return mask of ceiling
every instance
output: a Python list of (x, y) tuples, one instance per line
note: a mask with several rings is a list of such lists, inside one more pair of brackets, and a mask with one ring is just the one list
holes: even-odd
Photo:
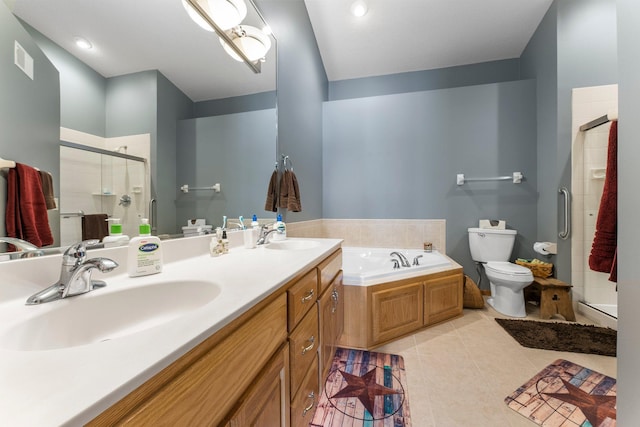
[(362, 18), (356, 18), (349, 11), (355, 0), (304, 0), (308, 11), (329, 81), (433, 69), (519, 57), (550, 6), (553, 0), (364, 0), (369, 10)]
[[(305, 2), (329, 81), (431, 69), (519, 57), (553, 0), (365, 0), (369, 11), (363, 18), (356, 18), (349, 13), (353, 0), (289, 0)], [(263, 67), (263, 73), (257, 76), (244, 64), (231, 60), (220, 46), (216, 36), (199, 28), (188, 17), (179, 0), (5, 0), (17, 15), (52, 40), (76, 56), (106, 78), (151, 69), (158, 69), (194, 101), (214, 99), (273, 90), (275, 86), (275, 49), (271, 50)], [(94, 44), (92, 51), (80, 51), (73, 43), (73, 36), (82, 35)]]

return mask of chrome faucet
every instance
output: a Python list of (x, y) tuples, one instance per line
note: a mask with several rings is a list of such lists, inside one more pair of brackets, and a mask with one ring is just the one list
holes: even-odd
[(91, 274), (94, 269), (97, 269), (104, 273), (109, 272), (119, 266), (116, 262), (108, 258), (99, 257), (87, 260), (86, 255), (87, 245), (91, 245), (95, 241), (85, 241), (73, 245), (68, 248), (63, 255), (60, 277), (56, 283), (37, 293), (29, 297), (26, 302), (26, 305), (32, 305), (44, 303), (66, 298), (88, 292), (92, 290), (106, 286), (105, 281), (91, 280)]
[(410, 265), (408, 259), (402, 254), (396, 251), (392, 252), (391, 251), (390, 256), (392, 256), (397, 255), (400, 260), (401, 265), (404, 267), (410, 267)]
[(14, 246), (19, 249), (23, 253), (20, 253), (19, 258), (24, 258), (42, 256), (45, 252), (33, 244), (27, 241), (17, 238), (0, 236), (0, 242), (8, 243)]
[(272, 224), (266, 224), (268, 225), (263, 225), (260, 230), (260, 235), (258, 240), (256, 244), (258, 245), (262, 245), (268, 243), (269, 238), (271, 234), (275, 232), (283, 235), (283, 231), (279, 230), (280, 229), (275, 228), (268, 230), (270, 226), (274, 225)]

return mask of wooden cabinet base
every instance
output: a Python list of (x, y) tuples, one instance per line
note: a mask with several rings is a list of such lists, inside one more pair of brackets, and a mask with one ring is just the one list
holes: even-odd
[(370, 286), (353, 286), (345, 285), (343, 292), (345, 299), (344, 331), (339, 342), (340, 346), (367, 350), (398, 338), (428, 326), (460, 316), (463, 309), (463, 277), (462, 268), (455, 268), (447, 271), (424, 276)]

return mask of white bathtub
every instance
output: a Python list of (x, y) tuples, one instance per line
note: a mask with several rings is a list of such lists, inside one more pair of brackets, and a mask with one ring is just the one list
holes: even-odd
[[(367, 286), (429, 274), (430, 270), (452, 266), (448, 258), (437, 251), (427, 252), (416, 249), (397, 249), (353, 247), (342, 247), (343, 269), (343, 281), (344, 285)], [(398, 259), (398, 257), (389, 255), (394, 251), (402, 253), (412, 266), (395, 269), (393, 259)], [(421, 256), (418, 266), (412, 265), (414, 258)]]

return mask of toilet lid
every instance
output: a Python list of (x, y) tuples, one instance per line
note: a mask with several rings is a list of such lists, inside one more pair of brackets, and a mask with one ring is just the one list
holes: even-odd
[(485, 264), (485, 268), (501, 273), (505, 273), (513, 275), (531, 275), (531, 270), (523, 266), (508, 262), (488, 262)]

